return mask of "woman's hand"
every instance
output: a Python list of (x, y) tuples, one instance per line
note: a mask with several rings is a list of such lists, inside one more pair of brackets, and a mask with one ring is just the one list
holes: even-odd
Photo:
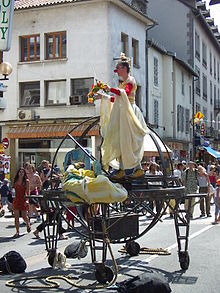
[(110, 90), (110, 85), (109, 87), (106, 83), (103, 88), (106, 92), (109, 92)]

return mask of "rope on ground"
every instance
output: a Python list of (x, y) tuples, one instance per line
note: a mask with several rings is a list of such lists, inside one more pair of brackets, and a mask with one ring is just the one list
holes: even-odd
[[(140, 251), (139, 254), (143, 254), (158, 255), (171, 255), (171, 252), (169, 250), (161, 248), (154, 248), (142, 247), (141, 249), (140, 247)], [(118, 252), (123, 253), (129, 254), (128, 253), (125, 246), (122, 247), (122, 248), (118, 250)]]

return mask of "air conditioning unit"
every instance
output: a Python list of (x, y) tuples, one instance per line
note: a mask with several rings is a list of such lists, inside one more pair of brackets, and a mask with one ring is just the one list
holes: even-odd
[(70, 96), (69, 101), (71, 106), (72, 105), (81, 104), (83, 101), (83, 96), (81, 95), (72, 95), (74, 96)]
[(23, 120), (21, 121), (28, 120), (32, 120), (34, 116), (34, 111), (32, 110), (18, 110), (18, 112), (17, 116), (18, 120)]

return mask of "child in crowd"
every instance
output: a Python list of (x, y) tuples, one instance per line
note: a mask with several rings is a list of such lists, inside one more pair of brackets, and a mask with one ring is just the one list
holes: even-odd
[(213, 224), (217, 224), (220, 220), (220, 180), (219, 178), (216, 182), (217, 187), (216, 185), (215, 200), (215, 222), (214, 220)]

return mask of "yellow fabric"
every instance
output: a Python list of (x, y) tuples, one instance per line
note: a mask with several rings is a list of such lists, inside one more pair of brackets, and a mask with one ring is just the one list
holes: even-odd
[[(108, 178), (102, 175), (97, 176), (97, 178), (94, 178), (94, 173), (89, 170), (81, 170), (83, 169), (78, 170), (73, 167), (75, 166), (70, 166), (65, 173), (62, 188), (65, 192), (65, 196), (73, 202), (76, 203), (86, 203), (90, 204), (95, 203), (106, 203), (123, 202), (127, 197), (127, 190), (119, 184), (115, 184), (111, 182)], [(87, 175), (90, 173), (91, 177)]]
[[(120, 88), (121, 96), (116, 96), (114, 104), (110, 115), (107, 129), (102, 147), (102, 162), (104, 167), (107, 168), (111, 162), (115, 159), (120, 158), (124, 169), (130, 169), (135, 167), (140, 164), (143, 157), (144, 150), (143, 145), (144, 137), (149, 131), (146, 125), (142, 125), (136, 116), (127, 96), (126, 91)], [(106, 112), (102, 109), (101, 116), (104, 112), (106, 117), (108, 117), (106, 113), (108, 110), (106, 107)]]

